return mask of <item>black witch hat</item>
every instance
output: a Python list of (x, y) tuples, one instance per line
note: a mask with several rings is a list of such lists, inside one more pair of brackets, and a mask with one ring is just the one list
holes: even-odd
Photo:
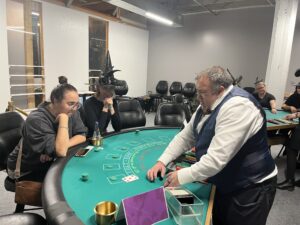
[(114, 78), (114, 73), (121, 70), (114, 70), (112, 64), (110, 54), (108, 49), (107, 51), (106, 58), (106, 62), (104, 72), (99, 77), (99, 83), (103, 84), (104, 85), (112, 84), (116, 83), (117, 79)]

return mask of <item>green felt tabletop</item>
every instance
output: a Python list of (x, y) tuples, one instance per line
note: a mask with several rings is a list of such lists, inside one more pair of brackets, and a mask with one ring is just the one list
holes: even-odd
[[(151, 184), (146, 178), (146, 173), (148, 169), (152, 167), (168, 144), (179, 131), (178, 129), (154, 129), (152, 130), (141, 130), (137, 133), (133, 131), (104, 138), (104, 147), (99, 151), (95, 151), (95, 147), (86, 157), (74, 157), (68, 162), (63, 171), (62, 178), (62, 189), (67, 202), (84, 224), (89, 225), (96, 224), (94, 221), (94, 214), (93, 209), (98, 202), (105, 201), (111, 201), (116, 202), (119, 206), (122, 199), (142, 193), (162, 186), (164, 181), (157, 180)], [(193, 183), (185, 186), (200, 198), (205, 203), (202, 224), (205, 224), (206, 216), (211, 189), (211, 185), (204, 185), (197, 183)], [(138, 175), (139, 179), (129, 183), (124, 182), (121, 178), (132, 174)], [(158, 224), (175, 224), (172, 218), (161, 222)], [(88, 174), (88, 180), (84, 182), (81, 178), (81, 174)]]
[[(271, 113), (271, 111), (266, 109), (263, 111), (265, 111), (267, 120), (270, 119), (284, 119), (286, 115), (291, 114), (290, 112), (282, 111), (283, 110), (278, 110), (276, 114)], [(267, 127), (274, 127), (282, 125), (284, 125), (284, 123), (279, 124), (275, 124), (267, 122)], [(294, 123), (297, 124), (298, 122), (298, 120), (294, 120)]]

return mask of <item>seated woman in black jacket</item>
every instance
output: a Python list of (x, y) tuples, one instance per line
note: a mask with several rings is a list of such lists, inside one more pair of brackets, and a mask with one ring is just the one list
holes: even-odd
[(120, 127), (121, 127), (120, 123), (119, 114), (117, 108), (117, 102), (113, 99), (114, 93), (114, 87), (111, 85), (105, 85), (98, 83), (97, 88), (95, 95), (91, 97), (84, 102), (84, 106), (86, 125), (88, 128), (88, 137), (92, 137), (95, 126), (95, 123), (97, 120), (101, 134), (105, 134), (107, 132), (107, 128), (110, 121), (111, 121), (113, 129), (116, 131), (120, 131)]

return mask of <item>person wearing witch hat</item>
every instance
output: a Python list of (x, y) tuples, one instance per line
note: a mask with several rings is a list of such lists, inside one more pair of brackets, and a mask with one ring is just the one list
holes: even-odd
[(106, 133), (109, 122), (111, 122), (113, 128), (116, 132), (120, 131), (121, 127), (120, 119), (116, 101), (114, 98), (114, 86), (109, 84), (107, 79), (100, 79), (97, 83), (95, 95), (91, 97), (84, 102), (84, 112), (86, 121), (86, 125), (88, 128), (88, 137), (92, 137), (96, 121), (98, 122), (101, 135)]

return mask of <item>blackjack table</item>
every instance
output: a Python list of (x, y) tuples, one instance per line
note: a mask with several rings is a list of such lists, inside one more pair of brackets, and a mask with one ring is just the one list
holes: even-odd
[(299, 123), (297, 118), (297, 120), (290, 121), (286, 121), (284, 118), (289, 114), (291, 114), (291, 112), (289, 112), (281, 110), (277, 110), (277, 114), (273, 114), (270, 110), (266, 109), (265, 110), (267, 122), (267, 129), (268, 131), (277, 130), (287, 129), (291, 129), (295, 128)]
[[(94, 208), (97, 203), (104, 201), (111, 201), (119, 205), (123, 199), (143, 193), (163, 186), (164, 180), (156, 179), (155, 182), (149, 182), (146, 178), (146, 173), (155, 163), (174, 136), (179, 132), (178, 128), (153, 127), (155, 128), (143, 128), (128, 130), (105, 136), (102, 147), (93, 147), (85, 157), (76, 157), (75, 155), (78, 149), (86, 146), (77, 146), (69, 150), (68, 156), (64, 158), (60, 158), (55, 161), (50, 168), (44, 181), (43, 191), (42, 195), (43, 205), (48, 224), (63, 225), (71, 224), (74, 225), (95, 225), (94, 212)], [(193, 183), (183, 186), (204, 202), (201, 225), (206, 225), (210, 224), (213, 204), (213, 200), (215, 188), (210, 184)], [(168, 225), (176, 224), (170, 213), (170, 218), (157, 223)], [(134, 175), (139, 178), (131, 182), (125, 182), (122, 178), (129, 175)], [(120, 220), (115, 224), (126, 224), (125, 220)], [(81, 179), (84, 174), (85, 179)]]

